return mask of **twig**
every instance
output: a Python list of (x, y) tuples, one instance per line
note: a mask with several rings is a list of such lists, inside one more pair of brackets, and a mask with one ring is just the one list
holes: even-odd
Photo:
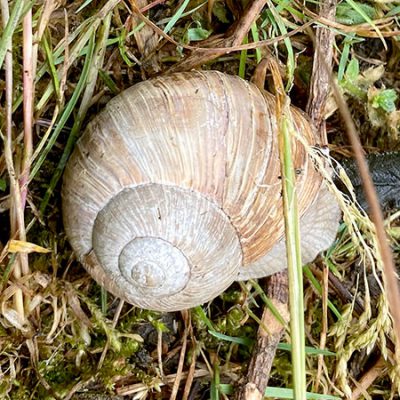
[(185, 326), (182, 342), (182, 346), (180, 355), (175, 379), (170, 397), (170, 400), (175, 400), (177, 396), (181, 379), (181, 375), (182, 375), (187, 345), (187, 339), (190, 322), (190, 313), (186, 310), (182, 311), (182, 315)]
[(249, 3), (244, 12), (242, 17), (227, 31), (227, 36), (223, 38), (217, 37), (203, 42), (208, 47), (216, 47), (213, 53), (203, 49), (197, 49), (192, 52), (192, 54), (182, 61), (174, 65), (168, 72), (184, 71), (189, 70), (214, 59), (227, 52), (224, 48), (229, 48), (241, 45), (244, 39), (248, 33), (252, 25), (258, 17), (266, 3), (268, 0), (256, 0)]
[(190, 325), (189, 330), (193, 348), (192, 355), (191, 363), (189, 369), (184, 389), (183, 393), (182, 400), (188, 400), (193, 382), (196, 364), (196, 360), (197, 358), (195, 349), (196, 347), (196, 343), (194, 338), (192, 325)]
[[(129, 385), (115, 389), (117, 394), (125, 396), (134, 394), (144, 392), (151, 388), (145, 383), (134, 383), (136, 384)], [(166, 376), (163, 382), (157, 382), (157, 386), (161, 387), (167, 384), (174, 382), (177, 374), (172, 374)], [(211, 375), (210, 371), (203, 369), (199, 370), (195, 370), (194, 374), (194, 378), (210, 377)], [(180, 379), (184, 379), (188, 377), (188, 372), (183, 372), (180, 377)]]
[[(314, 46), (320, 51), (316, 51), (314, 59), (311, 79), (309, 100), (306, 109), (315, 127), (316, 131), (320, 138), (321, 145), (326, 145), (327, 143), (325, 120), (325, 108), (329, 92), (330, 77), (331, 69), (327, 70), (324, 66), (320, 59), (323, 57), (328, 68), (331, 68), (333, 55), (333, 47), (335, 34), (333, 30), (325, 27), (316, 27), (316, 36)], [(320, 5), (320, 17), (330, 20), (335, 20), (337, 0), (324, 0)]]
[(354, 309), (354, 313), (359, 316), (364, 312), (364, 307), (359, 298), (355, 298), (352, 294), (342, 283), (333, 273), (329, 272), (328, 279), (330, 285), (345, 305), (346, 304), (353, 304)]
[[(263, 324), (261, 324), (258, 331), (257, 340), (250, 363), (247, 376), (243, 385), (238, 395), (238, 400), (260, 400), (264, 398), (264, 394), (268, 383), (270, 371), (277, 347), (284, 331), (284, 326), (278, 321), (269, 308), (265, 308), (262, 317)], [(288, 301), (288, 276), (286, 271), (272, 275), (266, 280), (267, 294), (272, 303), (286, 322), (289, 320)], [(268, 333), (263, 327), (268, 326)]]
[[(330, 88), (329, 83), (331, 70), (327, 71), (319, 59), (323, 56), (328, 67), (332, 67), (333, 49), (335, 34), (333, 30), (325, 27), (316, 27), (316, 37), (313, 45), (320, 50), (315, 53), (310, 86), (310, 93), (306, 109), (315, 128), (315, 133), (319, 136), (320, 145), (325, 145), (328, 143), (326, 130), (325, 115), (325, 109)], [(320, 340), (320, 348), (324, 348), (326, 343), (327, 328), (328, 324), (327, 318), (328, 280), (328, 270), (325, 266), (323, 274), (323, 311), (322, 330)], [(335, 21), (337, 0), (325, 0), (320, 3), (320, 8), (319, 17)], [(318, 366), (317, 375), (315, 380), (314, 391), (317, 393), (323, 366), (323, 355), (318, 356)]]
[(361, 378), (358, 383), (356, 388), (352, 394), (351, 400), (356, 400), (367, 391), (367, 390), (379, 376), (382, 376), (383, 372), (386, 368), (386, 363), (382, 356), (374, 363), (374, 364)]
[[(145, 16), (141, 12), (137, 7), (132, 6), (133, 10), (144, 23), (152, 28), (157, 33), (167, 41), (179, 47), (193, 52), (187, 58), (171, 67), (166, 73), (170, 73), (189, 70), (205, 63), (209, 62), (222, 55), (237, 51), (256, 49), (265, 46), (273, 45), (297, 34), (305, 30), (318, 21), (318, 17), (309, 21), (287, 33), (276, 37), (272, 39), (261, 40), (257, 42), (245, 44), (232, 45), (232, 35), (228, 37), (223, 37), (219, 34), (200, 42), (198, 46), (185, 45), (177, 42), (170, 36), (166, 34), (156, 25)], [(251, 28), (252, 23), (249, 24)]]

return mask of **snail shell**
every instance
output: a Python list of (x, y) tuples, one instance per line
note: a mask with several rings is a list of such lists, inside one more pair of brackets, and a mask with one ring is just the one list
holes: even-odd
[[(115, 97), (89, 125), (78, 143), (66, 169), (62, 193), (65, 229), (74, 250), (94, 278), (114, 294), (142, 308), (165, 311), (172, 311), (192, 307), (213, 299), (235, 280), (268, 275), (286, 267), (283, 234), (284, 230), (274, 97), (237, 77), (210, 71), (181, 73), (139, 83)], [(321, 184), (321, 178), (308, 158), (302, 145), (294, 139), (292, 148), (294, 164), (302, 173), (297, 176), (298, 205), (306, 227), (306, 241), (311, 249), (305, 258), (313, 258), (333, 240), (339, 216), (336, 204)], [(299, 110), (292, 109), (296, 128), (311, 145), (315, 139), (309, 123)], [(334, 229), (325, 234), (325, 207), (319, 207), (318, 199), (327, 197), (333, 211)], [(328, 240), (316, 245), (323, 231)]]

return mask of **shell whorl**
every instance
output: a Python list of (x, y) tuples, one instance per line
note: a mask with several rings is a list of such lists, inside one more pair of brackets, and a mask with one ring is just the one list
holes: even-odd
[[(65, 229), (73, 248), (95, 278), (115, 294), (145, 308), (168, 310), (191, 307), (213, 298), (238, 277), (240, 268), (250, 270), (252, 265), (263, 258), (283, 235), (280, 169), (277, 146), (277, 126), (273, 96), (238, 78), (213, 71), (182, 73), (161, 77), (137, 84), (110, 101), (106, 108), (90, 123), (78, 143), (66, 169), (62, 194)], [(318, 192), (321, 181), (301, 144), (293, 140), (293, 163), (302, 171), (297, 180), (300, 214), (304, 213)], [(293, 109), (296, 130), (310, 143), (314, 143), (314, 135), (300, 111)], [(164, 270), (176, 271), (182, 274), (165, 299), (163, 286), (167, 279)], [(205, 278), (196, 291), (191, 289), (191, 279), (197, 275), (199, 281)], [(167, 266), (162, 268), (157, 261), (164, 257)], [(182, 297), (175, 303), (168, 303), (180, 293)], [(168, 222), (163, 226), (158, 219), (159, 215)], [(198, 240), (203, 222), (202, 240)], [(122, 261), (130, 266), (120, 268)], [(173, 255), (166, 255), (168, 247)], [(265, 276), (270, 271), (266, 265)], [(152, 256), (144, 258), (146, 252)]]
[[(189, 307), (211, 300), (228, 287), (237, 276), (242, 260), (241, 246), (236, 232), (225, 213), (214, 203), (198, 193), (175, 186), (154, 184), (145, 184), (125, 189), (115, 196), (99, 213), (95, 221), (93, 232), (93, 249), (106, 274), (119, 288), (129, 302), (144, 308), (151, 308), (164, 311), (173, 311)], [(216, 280), (217, 275), (222, 279)]]

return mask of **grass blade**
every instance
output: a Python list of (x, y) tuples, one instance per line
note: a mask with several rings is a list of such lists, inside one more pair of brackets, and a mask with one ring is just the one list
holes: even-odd
[(4, 60), (7, 51), (7, 47), (10, 38), (13, 34), (22, 15), (25, 4), (24, 0), (17, 0), (14, 2), (14, 6), (11, 12), (6, 26), (1, 37), (0, 42), (0, 68), (2, 68)]

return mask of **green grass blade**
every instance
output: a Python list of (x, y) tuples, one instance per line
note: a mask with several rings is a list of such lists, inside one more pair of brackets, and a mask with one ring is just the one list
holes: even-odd
[[(269, 398), (280, 399), (294, 399), (293, 390), (288, 388), (267, 387), (264, 395)], [(340, 398), (335, 396), (329, 395), (310, 393), (312, 392), (306, 392), (306, 396), (305, 399), (310, 400), (340, 400)], [(227, 395), (231, 395), (235, 393), (235, 388), (230, 384), (220, 384), (219, 386), (220, 392)]]
[(171, 29), (175, 26), (176, 23), (181, 17), (189, 3), (189, 0), (185, 0), (171, 19), (168, 23), (164, 29), (164, 33), (169, 33)]
[(266, 295), (259, 284), (254, 280), (250, 280), (250, 281), (252, 285), (260, 296), (263, 301), (268, 307), (274, 316), (280, 323), (280, 324), (286, 328), (287, 328), (287, 325), (284, 319), (271, 301)]
[[(213, 336), (221, 340), (227, 341), (233, 343), (247, 346), (248, 348), (254, 344), (254, 340), (249, 338), (243, 337), (235, 337), (227, 335), (212, 330), (207, 331)], [(305, 346), (305, 350), (306, 354), (311, 355), (337, 356), (335, 353), (325, 349), (321, 349), (308, 346)], [(291, 345), (287, 343), (279, 343), (277, 349), (287, 351), (292, 351)]]
[(305, 364), (305, 344), (304, 321), (303, 279), (300, 243), (299, 223), (296, 192), (295, 188), (296, 178), (292, 159), (291, 144), (294, 137), (290, 111), (288, 104), (282, 114), (279, 132), (279, 147), (281, 163), (284, 213), (285, 219), (285, 232), (287, 253), (289, 286), (290, 328), (292, 347), (292, 364), (294, 395), (296, 400), (301, 400), (305, 398), (306, 389)]
[(100, 37), (95, 48), (94, 43), (94, 34), (92, 39), (89, 43), (89, 49), (85, 61), (85, 66), (88, 66), (82, 74), (81, 78), (85, 89), (80, 108), (69, 137), (62, 156), (58, 164), (55, 172), (41, 204), (40, 211), (43, 213), (58, 182), (61, 177), (67, 162), (77, 139), (92, 98), (97, 80), (98, 72), (102, 65), (104, 60), (105, 49), (105, 45), (109, 32), (111, 17), (111, 13), (107, 15), (107, 16), (102, 27)]
[(114, 95), (116, 95), (120, 93), (120, 91), (118, 87), (114, 81), (110, 76), (109, 74), (102, 70), (99, 70), (99, 76), (100, 78), (111, 92)]
[[(303, 267), (303, 269), (304, 273), (310, 281), (319, 294), (322, 295), (322, 288), (320, 284), (313, 274), (310, 268), (307, 265)], [(342, 318), (341, 314), (339, 311), (332, 302), (328, 299), (328, 307), (339, 320), (343, 319)]]
[[(251, 31), (253, 39), (253, 42), (257, 42), (260, 40), (259, 37), (257, 24), (254, 22), (251, 26)], [(260, 63), (261, 59), (261, 52), (260, 48), (256, 48), (255, 51), (257, 64)]]
[(213, 336), (221, 340), (230, 341), (228, 342), (244, 345), (249, 347), (253, 345), (254, 341), (254, 340), (248, 338), (234, 337), (217, 332), (214, 330), (208, 330), (209, 333)]
[[(83, 90), (85, 85), (90, 63), (89, 62), (92, 54), (88, 54), (86, 57), (81, 76), (68, 104), (66, 106), (55, 128), (53, 133), (43, 151), (39, 156), (37, 161), (33, 167), (31, 172), (30, 179), (33, 179), (41, 167), (47, 156), (50, 151), (55, 143), (60, 133), (74, 109), (81, 94)], [(94, 38), (92, 37), (92, 41), (94, 44)]]
[(60, 101), (60, 83), (56, 68), (52, 51), (50, 47), (50, 45), (46, 35), (44, 35), (42, 40), (43, 48), (44, 48), (47, 60), (47, 63), (49, 67), (50, 73), (53, 83), (54, 90), (58, 101)]
[(88, 0), (84, 1), (82, 5), (76, 10), (76, 14), (78, 14), (80, 12), (91, 3), (92, 3), (93, 0)]
[[(308, 346), (305, 346), (305, 353), (308, 355), (313, 355), (336, 356), (336, 353), (330, 351), (325, 349), (321, 349)], [(279, 343), (277, 348), (280, 350), (288, 351), (292, 352), (292, 347), (290, 344), (286, 343)]]
[[(292, 86), (294, 78), (295, 64), (296, 66), (294, 53), (290, 38), (287, 38), (283, 40), (287, 50), (287, 69), (288, 81), (286, 85), (287, 92)], [(281, 35), (286, 35), (288, 32), (286, 28), (285, 24), (278, 11), (283, 7), (275, 8), (270, 0), (268, 0), (267, 3), (270, 10), (275, 20), (276, 24), (279, 29)]]
[[(247, 55), (248, 51), (245, 49), (240, 52), (239, 69), (238, 76), (240, 76), (243, 80), (245, 77), (245, 72), (247, 61)], [(246, 36), (243, 41), (243, 44), (247, 44), (248, 43), (248, 39), (247, 36)]]
[[(266, 397), (284, 399), (297, 399), (292, 389), (285, 388), (267, 387), (267, 388), (264, 394)], [(310, 392), (306, 392), (304, 396), (301, 400), (305, 399), (310, 400), (340, 400), (340, 398), (335, 396), (330, 395), (316, 394)]]
[(197, 306), (192, 309), (193, 311), (202, 322), (207, 326), (209, 330), (214, 331), (215, 331), (215, 328), (213, 324), (207, 316), (204, 310), (201, 306)]
[(14, 2), (14, 6), (11, 12), (6, 26), (0, 39), (0, 69), (2, 68), (4, 60), (7, 50), (8, 44), (11, 39), (21, 17), (25, 4), (24, 0), (17, 0)]

